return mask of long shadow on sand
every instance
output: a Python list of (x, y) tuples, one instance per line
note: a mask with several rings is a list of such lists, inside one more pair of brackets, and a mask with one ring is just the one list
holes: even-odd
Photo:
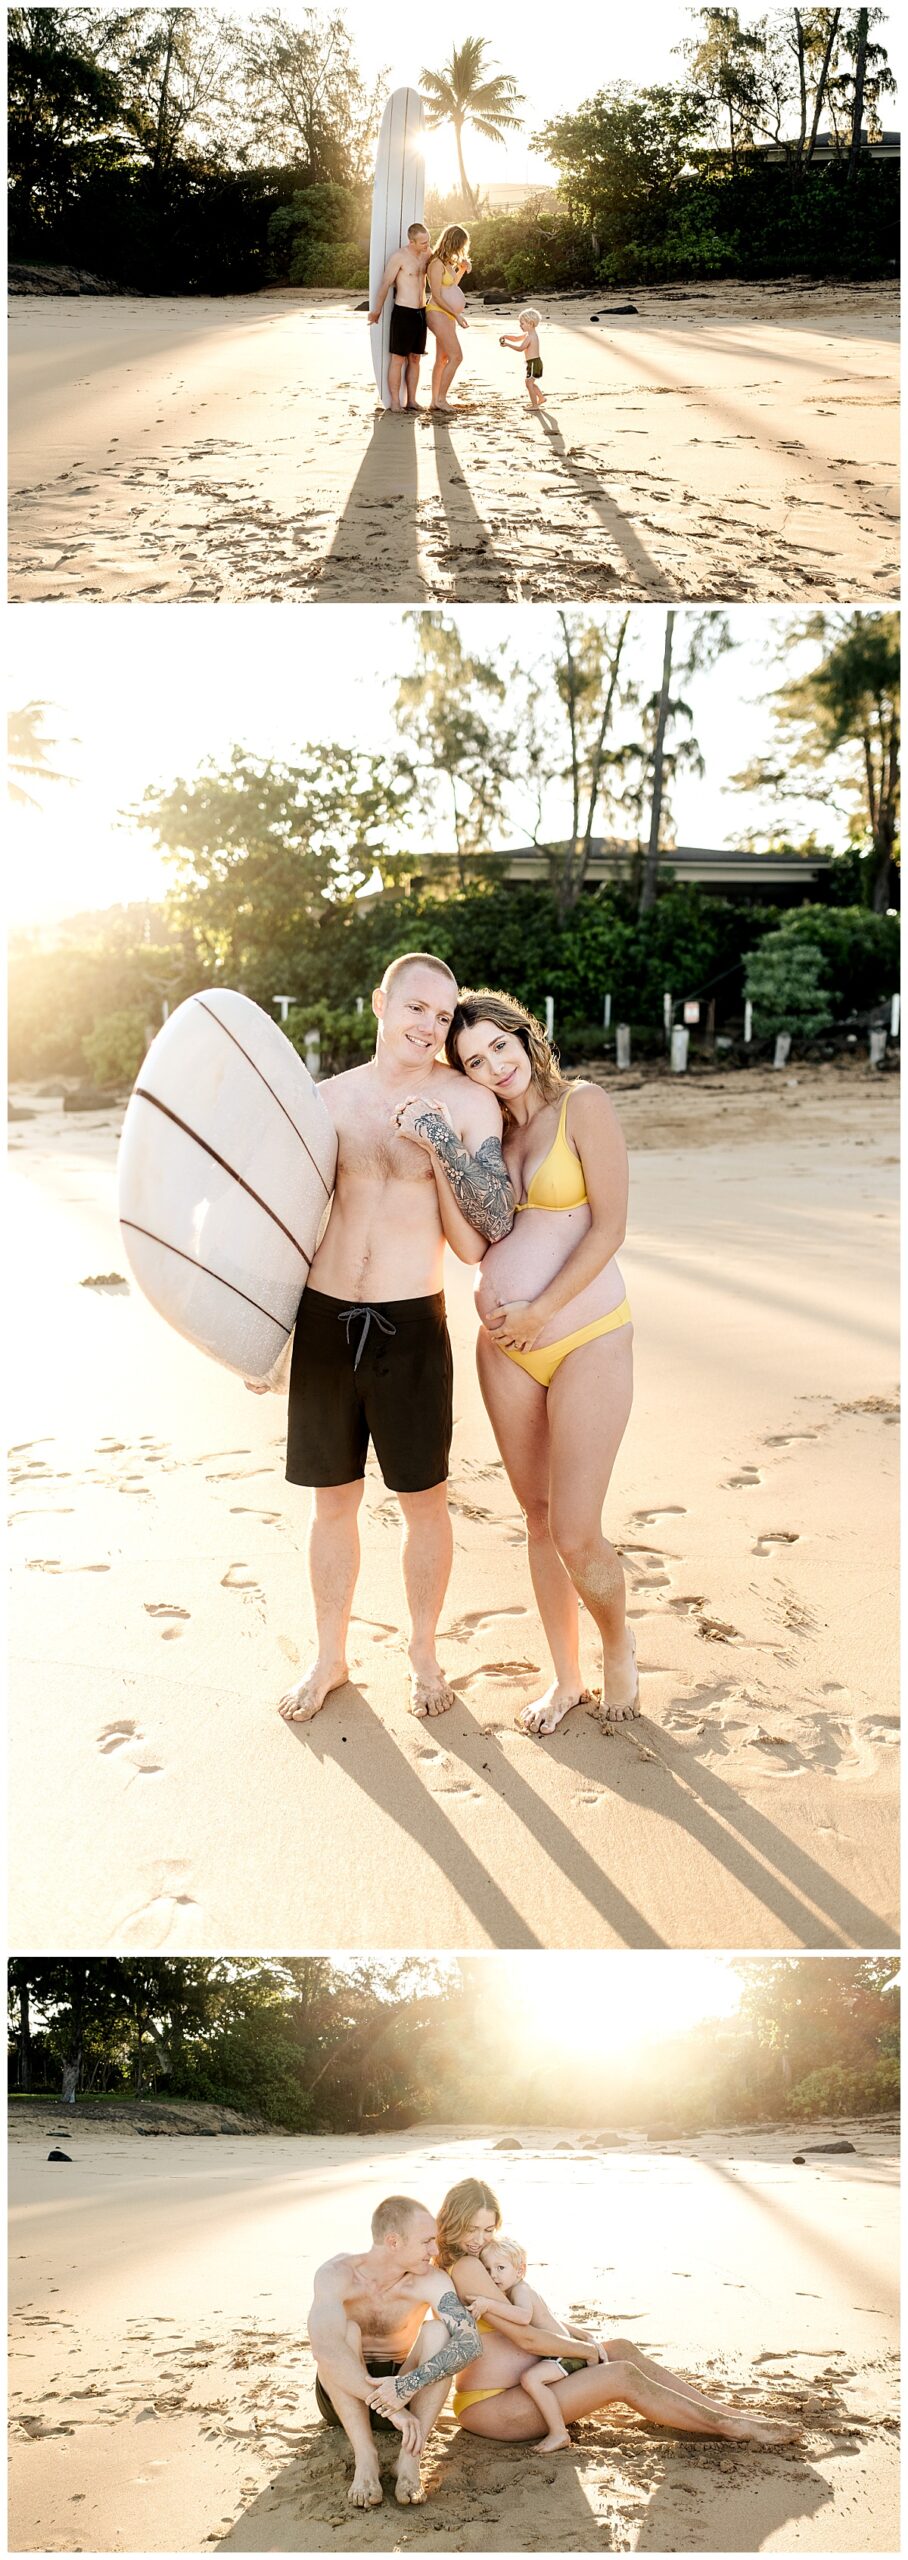
[(420, 602), (428, 590), (419, 563), (417, 532), (418, 473), (417, 421), (414, 415), (382, 411), (375, 417), (363, 460), (351, 487), (319, 580), (312, 588), (313, 602), (350, 601), (352, 583), (360, 601)]
[(490, 533), (474, 501), (447, 421), (436, 415), (431, 416), (439, 492), (445, 516), (448, 542), (447, 555), (441, 566), (451, 571), (451, 593), (455, 601), (464, 597), (472, 601), (507, 601), (513, 592), (513, 571), (497, 555)]
[(550, 411), (545, 409), (533, 413), (546, 437), (553, 460), (560, 464), (566, 478), (583, 501), (599, 518), (617, 551), (623, 555), (627, 570), (639, 581), (646, 595), (672, 601), (679, 591), (647, 549), (630, 521), (609, 494), (595, 464), (566, 447), (562, 433)]
[[(337, 1731), (337, 1709), (328, 1704), (312, 1724), (296, 1729), (320, 1760), (332, 1759), (428, 1855), (486, 1931), (493, 1945), (501, 1947), (538, 1947), (543, 1943), (448, 1819), (427, 1783), (414, 1772), (396, 1741), (369, 1708), (361, 1691), (352, 1692), (372, 1722), (362, 1776)], [(569, 1828), (503, 1756), (493, 1734), (477, 1726), (461, 1698), (440, 1724), (444, 1749), (474, 1773), (481, 1791), (500, 1795), (537, 1846), (622, 1945), (663, 1948), (667, 1942), (611, 1880)]]
[[(471, 2549), (514, 2551), (531, 2514), (532, 2548), (571, 2552), (623, 2549), (757, 2552), (789, 2525), (816, 2515), (833, 2500), (833, 2488), (797, 2455), (775, 2455), (710, 2440), (681, 2439), (631, 2423), (586, 2421), (568, 2452), (547, 2460), (529, 2446), (499, 2444), (451, 2430), (447, 2419), (430, 2443), (426, 2467), (427, 2503), (406, 2515), (395, 2505), (389, 2472), (394, 2452), (379, 2438), (385, 2493), (383, 2507), (358, 2515), (346, 2505), (350, 2468), (337, 2431), (319, 2423), (301, 2429), (301, 2449), (213, 2546), (228, 2550), (324, 2552), (328, 2547), (363, 2551)], [(718, 2462), (731, 2458), (736, 2468), (718, 2474)]]

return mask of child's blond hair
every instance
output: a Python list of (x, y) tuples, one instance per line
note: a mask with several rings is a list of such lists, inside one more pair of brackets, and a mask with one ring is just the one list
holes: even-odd
[(516, 2281), (523, 2280), (526, 2274), (527, 2258), (525, 2250), (516, 2240), (510, 2237), (496, 2234), (485, 2243), (479, 2253), (481, 2261), (485, 2263), (487, 2253), (495, 2252), (505, 2255), (514, 2267)]
[(539, 326), (542, 314), (534, 308), (528, 308), (519, 313), (518, 317), (521, 324), (528, 322), (534, 326)]

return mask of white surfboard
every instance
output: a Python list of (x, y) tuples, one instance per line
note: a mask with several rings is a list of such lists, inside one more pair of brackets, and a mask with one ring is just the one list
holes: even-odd
[[(378, 142), (373, 190), (369, 280), (370, 308), (374, 305), (388, 257), (404, 243), (409, 225), (424, 218), (425, 168), (423, 148), (424, 108), (419, 91), (404, 87), (391, 93), (385, 107)], [(388, 295), (379, 321), (370, 331), (375, 378), (384, 408), (390, 407), (388, 384), (389, 341), (393, 294)]]
[(332, 1122), (305, 1066), (282, 1031), (256, 1004), (237, 992), (219, 989), (198, 992), (179, 1006), (148, 1049), (126, 1112), (118, 1156), (118, 1209), (126, 1258), (144, 1296), (181, 1335), (228, 1368), (259, 1383), (268, 1380), (286, 1351), (335, 1179), (337, 1144)]

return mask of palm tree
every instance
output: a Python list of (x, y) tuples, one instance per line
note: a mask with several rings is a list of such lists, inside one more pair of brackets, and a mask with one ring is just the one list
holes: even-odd
[(450, 121), (454, 130), (462, 191), (472, 213), (476, 215), (478, 200), (468, 182), (463, 159), (462, 136), (466, 122), (486, 138), (500, 145), (509, 131), (519, 127), (523, 120), (515, 110), (525, 102), (512, 77), (492, 72), (487, 62), (488, 46), (485, 39), (469, 36), (460, 47), (454, 47), (449, 61), (439, 73), (424, 69), (420, 77), (430, 130)]
[(46, 734), (45, 715), (50, 706), (41, 702), (32, 702), (11, 711), (9, 718), (9, 796), (17, 806), (39, 806), (34, 792), (26, 786), (33, 781), (69, 782), (71, 777), (59, 771), (55, 758), (55, 747)]

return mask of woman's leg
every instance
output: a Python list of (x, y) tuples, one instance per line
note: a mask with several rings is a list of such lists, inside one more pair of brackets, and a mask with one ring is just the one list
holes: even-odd
[(456, 327), (451, 314), (437, 312), (427, 314), (428, 324), (435, 336), (437, 349), (432, 379), (432, 408), (444, 407), (447, 385), (461, 359)]
[[(676, 2431), (753, 2442), (769, 2447), (795, 2440), (801, 2430), (789, 2422), (765, 2420), (750, 2412), (732, 2408), (691, 2389), (683, 2379), (667, 2372), (664, 2380), (654, 2380), (633, 2360), (611, 2361), (566, 2376), (552, 2387), (564, 2420), (569, 2425), (613, 2403), (626, 2405), (648, 2420)], [(459, 2422), (466, 2431), (501, 2441), (534, 2441), (543, 2424), (522, 2386), (501, 2393), (464, 2411)]]
[(530, 1730), (551, 1730), (583, 1694), (579, 1655), (579, 1610), (575, 1588), (554, 1546), (549, 1527), (549, 1432), (546, 1391), (498, 1348), (481, 1326), (477, 1346), (477, 1362), (482, 1393), (513, 1491), (524, 1514), (530, 1572), (538, 1609), (553, 1661), (555, 1679), (545, 1696), (526, 1705), (519, 1720)]
[(601, 1516), (615, 1460), (629, 1418), (633, 1393), (632, 1328), (630, 1324), (579, 1347), (565, 1357), (547, 1389), (550, 1454), (550, 1524), (555, 1546), (600, 1634), (603, 1662), (602, 1719), (620, 1718), (638, 1711), (635, 1648), (626, 1624), (625, 1579), (620, 1557), (602, 1531)]

